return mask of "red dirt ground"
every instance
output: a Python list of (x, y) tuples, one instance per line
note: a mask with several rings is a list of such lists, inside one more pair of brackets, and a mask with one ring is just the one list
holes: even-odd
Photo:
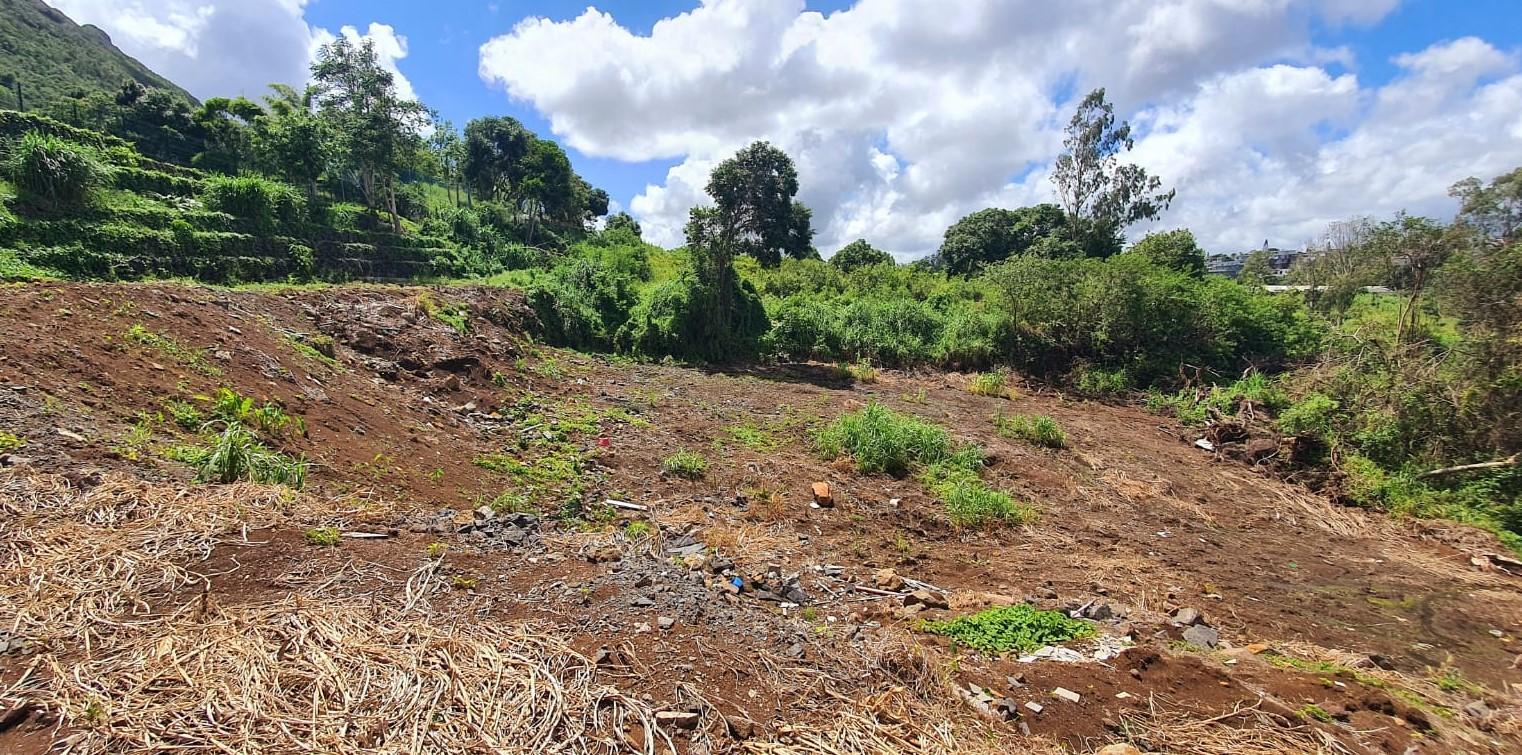
[[(1134, 407), (1078, 401), (1032, 384), (1010, 399), (971, 395), (961, 375), (881, 372), (876, 383), (854, 385), (826, 365), (788, 365), (723, 371), (631, 363), (536, 346), (522, 335), (528, 313), (511, 292), (490, 288), (416, 289), (381, 286), (249, 293), (170, 285), (44, 284), (6, 287), (0, 308), (0, 427), (27, 440), (7, 461), (88, 481), (111, 469), (189, 485), (193, 472), (156, 452), (195, 437), (151, 415), (146, 439), (130, 430), (172, 398), (193, 401), (226, 386), (304, 417), (309, 434), (280, 443), (314, 462), (309, 488), (319, 495), (375, 502), (375, 512), (336, 524), (395, 536), (314, 548), (294, 529), (249, 533), (250, 545), (224, 545), (195, 570), (213, 576), (210, 599), (224, 605), (272, 599), (295, 590), (333, 584), (352, 595), (397, 589), (435, 541), (449, 546), (448, 571), (474, 582), (446, 598), (472, 621), (536, 621), (562, 629), (584, 652), (620, 647), (635, 663), (624, 685), (675, 705), (677, 682), (694, 684), (724, 709), (773, 728), (808, 717), (820, 700), (771, 695), (765, 683), (780, 656), (805, 671), (848, 678), (856, 672), (840, 653), (878, 635), (910, 636), (953, 664), (953, 678), (1045, 706), (1021, 722), (1079, 752), (1122, 739), (1124, 717), (1160, 703), (1230, 724), (1234, 706), (1260, 706), (1288, 726), (1323, 730), (1352, 752), (1522, 752), (1519, 727), (1468, 722), (1461, 703), (1482, 697), (1507, 717), (1522, 647), (1522, 579), (1478, 570), (1451, 542), (1488, 543), (1485, 538), (1333, 507), (1318, 497), (1181, 443), (1182, 429)], [(687, 531), (734, 560), (742, 575), (801, 571), (814, 608), (788, 611), (696, 581), (657, 549), (627, 546), (619, 562), (594, 562), (584, 555), (598, 535), (644, 515), (626, 511), (586, 533), (554, 525), (552, 500), (531, 500), (546, 516), (542, 541), (518, 548), (486, 547), (461, 535), (426, 532), (440, 508), (469, 512), (522, 482), (474, 464), (479, 454), (514, 453), (529, 436), (510, 410), (527, 399), (539, 414), (596, 415), (597, 430), (569, 436), (592, 460), (581, 478), (589, 502), (611, 497), (650, 506), (656, 532), (667, 539)], [(960, 532), (916, 480), (863, 474), (813, 453), (808, 432), (872, 400), (938, 422), (991, 454), (989, 481), (1035, 506), (1040, 517), (1029, 526)], [(958, 608), (1031, 597), (1040, 607), (1069, 607), (1098, 598), (1129, 606), (1137, 648), (1103, 664), (984, 659), (917, 632), (895, 602), (849, 591), (883, 567), (950, 591)], [(1476, 686), (1468, 695), (1415, 704), (1357, 674), (1277, 667), (1244, 648), (1259, 642), (1277, 649), (1327, 648), (1426, 684), (1451, 668)], [(1041, 449), (998, 436), (990, 418), (998, 413), (1048, 414), (1067, 430), (1069, 449)], [(1199, 608), (1226, 644), (1214, 653), (1185, 648), (1165, 615), (1184, 605)], [(710, 469), (696, 482), (661, 473), (661, 460), (684, 447), (707, 455)], [(0, 732), (0, 750), (40, 753), (51, 729), (24, 725)], [(469, 305), (471, 328), (464, 336), (427, 314), (429, 300)], [(134, 324), (204, 353), (204, 367), (180, 352), (127, 339)], [(301, 353), (291, 343), (321, 333), (336, 338), (337, 367)], [(835, 507), (810, 508), (809, 485), (829, 481)], [(744, 425), (764, 431), (760, 448), (747, 447), (733, 431)], [(670, 631), (639, 629), (661, 615), (678, 619)], [(1083, 695), (1076, 705), (1051, 698), (1058, 685)], [(1302, 714), (1312, 703), (1331, 714), (1328, 722)], [(651, 608), (630, 605), (638, 594), (655, 598)], [(171, 606), (200, 595), (158, 596)]]

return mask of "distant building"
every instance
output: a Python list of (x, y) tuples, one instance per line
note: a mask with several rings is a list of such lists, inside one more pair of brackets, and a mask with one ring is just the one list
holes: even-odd
[(1245, 263), (1245, 255), (1231, 254), (1218, 254), (1207, 257), (1206, 266), (1207, 273), (1225, 276), (1231, 278), (1236, 278), (1243, 268)]
[(1305, 253), (1298, 250), (1284, 250), (1269, 246), (1266, 241), (1261, 249), (1248, 252), (1210, 255), (1206, 261), (1207, 273), (1221, 275), (1235, 279), (1241, 272), (1248, 257), (1256, 252), (1265, 252), (1268, 256), (1267, 262), (1270, 274), (1276, 278), (1282, 278), (1288, 275), (1292, 267)]

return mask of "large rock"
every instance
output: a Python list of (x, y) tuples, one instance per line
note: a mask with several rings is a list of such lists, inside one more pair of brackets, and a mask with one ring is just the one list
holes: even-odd
[(1207, 649), (1213, 649), (1219, 644), (1219, 634), (1215, 629), (1204, 625), (1194, 625), (1185, 629), (1182, 634), (1182, 639), (1189, 644)]
[(939, 593), (926, 589), (918, 589), (905, 596), (904, 602), (906, 606), (921, 605), (928, 609), (937, 609), (944, 610), (949, 609), (949, 604), (944, 596)]

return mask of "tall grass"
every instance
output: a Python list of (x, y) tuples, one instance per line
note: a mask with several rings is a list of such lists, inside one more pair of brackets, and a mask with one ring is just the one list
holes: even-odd
[(843, 414), (816, 435), (816, 443), (821, 453), (830, 458), (849, 456), (863, 473), (885, 473), (898, 477), (906, 476), (914, 464), (932, 464), (945, 458), (950, 454), (951, 442), (948, 433), (938, 426), (911, 416), (898, 413), (874, 401), (858, 412)]
[(229, 423), (210, 447), (178, 448), (173, 455), (197, 468), (197, 481), (204, 482), (229, 483), (242, 480), (264, 483), (279, 484), (298, 489), (304, 487), (309, 465), (304, 458), (293, 458), (264, 446), (249, 430), (241, 425)]

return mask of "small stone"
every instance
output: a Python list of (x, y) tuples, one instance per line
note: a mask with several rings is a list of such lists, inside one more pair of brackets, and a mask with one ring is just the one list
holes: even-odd
[(834, 501), (829, 484), (823, 481), (812, 483), (813, 502), (822, 508), (830, 508), (834, 506)]
[(884, 568), (876, 571), (873, 576), (873, 583), (877, 588), (892, 591), (896, 591), (902, 588), (904, 584), (903, 578), (890, 568)]
[(622, 559), (622, 551), (616, 546), (609, 544), (598, 547), (587, 554), (588, 560), (594, 563), (604, 563), (618, 561)]
[(1052, 695), (1057, 698), (1065, 700), (1072, 703), (1078, 703), (1081, 699), (1081, 695), (1065, 688), (1059, 687), (1052, 690)]
[(1475, 719), (1484, 719), (1491, 715), (1492, 711), (1485, 702), (1477, 700), (1469, 703), (1463, 709), (1464, 713), (1468, 716)]
[(661, 630), (668, 630), (672, 628), (676, 622), (675, 618), (664, 616), (662, 616), (657, 618), (657, 624)]
[(483, 505), (474, 511), (474, 515), (477, 520), (489, 520), (495, 517), (495, 511), (489, 506)]
[(1207, 649), (1214, 649), (1219, 641), (1219, 633), (1214, 629), (1204, 625), (1193, 625), (1184, 630), (1182, 637), (1184, 641), (1190, 644)]
[(708, 562), (708, 557), (700, 553), (694, 553), (684, 556), (682, 560), (685, 567), (692, 571), (702, 570)]
[(1245, 648), (1248, 652), (1254, 655), (1258, 655), (1268, 651), (1271, 647), (1266, 643), (1252, 643)]
[(652, 576), (648, 574), (644, 574), (639, 577), (634, 584), (634, 588), (643, 588), (651, 586), (653, 584), (654, 580)]
[(937, 609), (944, 610), (949, 609), (949, 604), (943, 595), (923, 588), (914, 591), (905, 597), (905, 606), (921, 605), (928, 609)]
[(686, 711), (660, 711), (655, 714), (656, 724), (663, 728), (690, 730), (696, 729), (701, 718), (698, 713)]
[(630, 600), (630, 606), (638, 608), (646, 608), (655, 606), (655, 602), (649, 598), (644, 596), (637, 596)]
[(1024, 705), (1025, 708), (1036, 714), (1040, 714), (1044, 710), (1044, 706), (1034, 701), (1027, 701)]
[(1191, 607), (1186, 607), (1176, 610), (1172, 616), (1172, 620), (1175, 625), (1184, 626), (1191, 626), (1203, 623), (1203, 616), (1199, 610)]
[(745, 740), (755, 736), (755, 723), (749, 719), (741, 718), (737, 716), (727, 716), (725, 719), (726, 726), (730, 735), (738, 740)]
[(1129, 699), (1133, 697), (1130, 693), (1123, 691), (1116, 693), (1115, 697), (1118, 699)]
[(1125, 743), (1115, 743), (1096, 751), (1095, 755), (1143, 755), (1142, 751), (1132, 745)]
[(645, 622), (641, 622), (635, 625), (635, 632), (640, 634), (644, 633), (648, 633), (652, 630), (650, 624)]

